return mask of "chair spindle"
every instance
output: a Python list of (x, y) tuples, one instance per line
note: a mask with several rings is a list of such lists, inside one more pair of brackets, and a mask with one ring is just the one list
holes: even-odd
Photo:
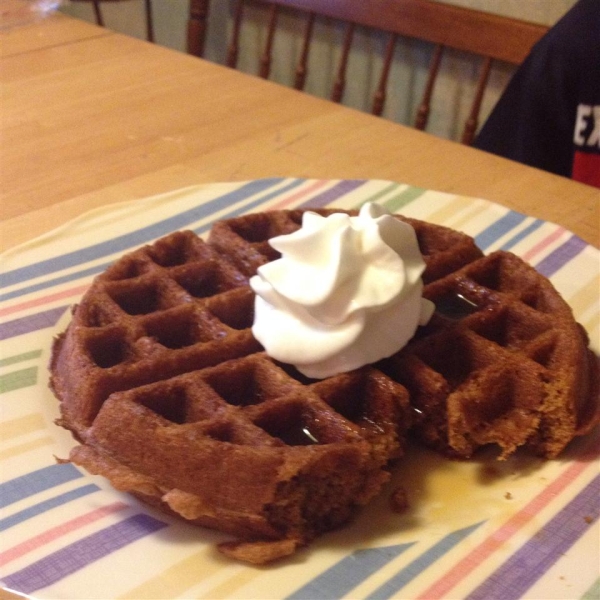
[(478, 83), (476, 92), (469, 116), (466, 122), (461, 142), (467, 145), (471, 145), (475, 136), (475, 133), (477, 129), (482, 100), (490, 73), (492, 62), (492, 58), (486, 57), (483, 64)]
[(237, 4), (233, 24), (233, 30), (227, 50), (226, 65), (232, 68), (236, 68), (239, 52), (239, 41), (244, 9), (244, 0), (239, 0)]
[(92, 0), (94, 13), (95, 18), (97, 25), (104, 27), (105, 26), (101, 10), (100, 4), (100, 0)]
[(313, 29), (316, 16), (314, 12), (310, 12), (308, 16), (303, 41), (303, 46), (299, 62), (296, 69), (294, 87), (298, 90), (303, 90), (305, 86), (307, 71), (308, 57), (309, 55)]
[(154, 42), (154, 30), (152, 12), (151, 0), (145, 0), (146, 29), (147, 33), (147, 38), (149, 42)]
[[(154, 32), (152, 12), (152, 5), (151, 7), (152, 0), (144, 0), (145, 21), (146, 29), (146, 37), (149, 42), (154, 42)], [(100, 4), (102, 0), (92, 0), (92, 4), (94, 13), (95, 20), (97, 25), (104, 27), (105, 24)]]
[(432, 96), (444, 49), (444, 45), (437, 44), (434, 48), (428, 72), (427, 80), (421, 102), (417, 111), (415, 122), (415, 128), (422, 131), (426, 128), (429, 116)]
[(187, 27), (187, 51), (194, 56), (203, 56), (207, 30), (207, 25), (210, 0), (190, 0), (189, 9), (189, 15)]
[(332, 101), (339, 103), (342, 99), (345, 87), (347, 66), (349, 55), (351, 49), (355, 26), (354, 22), (348, 22), (347, 24), (341, 56), (336, 78), (334, 82), (331, 98)]
[(270, 72), (272, 60), (272, 50), (279, 10), (279, 6), (273, 3), (270, 7), (269, 21), (266, 44), (260, 60), (260, 67), (259, 76), (265, 79), (268, 79)]
[(382, 114), (385, 104), (387, 93), (387, 86), (397, 38), (397, 34), (391, 34), (386, 46), (384, 62), (378, 87), (373, 100), (372, 114), (379, 116)]

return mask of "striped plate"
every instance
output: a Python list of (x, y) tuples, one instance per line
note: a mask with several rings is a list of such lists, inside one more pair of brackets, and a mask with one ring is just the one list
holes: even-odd
[(259, 569), (227, 561), (213, 550), (222, 535), (190, 526), (156, 513), (69, 464), (57, 464), (54, 456), (65, 457), (73, 443), (67, 433), (54, 425), (57, 404), (47, 386), (47, 364), (52, 338), (67, 325), (70, 305), (79, 299), (94, 277), (124, 252), (178, 229), (187, 228), (204, 235), (215, 220), (264, 209), (334, 206), (353, 209), (366, 201), (377, 201), (395, 212), (456, 228), (473, 236), (484, 251), (503, 249), (516, 253), (553, 281), (590, 334), (594, 350), (600, 349), (600, 252), (560, 226), (529, 217), (480, 199), (452, 195), (385, 181), (278, 178), (244, 182), (204, 185), (97, 210), (2, 255), (0, 302), (0, 407), (0, 508), (0, 577), (3, 588), (41, 599), (144, 598), (379, 599), (589, 599), (600, 597), (600, 527), (600, 435), (578, 441), (558, 460), (546, 462), (520, 456), (501, 463), (483, 458), (464, 463), (446, 461), (423, 449), (413, 449), (397, 468), (390, 490), (401, 482), (408, 490), (410, 509), (400, 516), (389, 511), (385, 493), (345, 529), (324, 536), (308, 549), (274, 567)]

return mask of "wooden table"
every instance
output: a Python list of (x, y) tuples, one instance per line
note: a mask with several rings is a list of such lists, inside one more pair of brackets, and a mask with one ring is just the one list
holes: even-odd
[(0, 34), (2, 91), (0, 249), (5, 249), (47, 231), (95, 206), (142, 197), (197, 183), (242, 180), (274, 176), (388, 179), (423, 187), (484, 198), (543, 219), (559, 223), (598, 247), (600, 190), (444, 140), (186, 55), (118, 34), (58, 14), (41, 22)]
[[(559, 223), (598, 247), (600, 190), (505, 160), (270, 83), (57, 14), (43, 22), (0, 34), (1, 99), (0, 178), (0, 247), (1, 251), (41, 234), (94, 207), (142, 197), (198, 183), (252, 179), (275, 176), (388, 179), (423, 187), (484, 198), (543, 219)], [(21, 598), (0, 588), (0, 598)]]

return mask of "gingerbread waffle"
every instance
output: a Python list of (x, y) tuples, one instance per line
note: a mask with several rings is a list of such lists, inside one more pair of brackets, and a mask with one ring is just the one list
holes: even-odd
[(375, 495), (389, 476), (385, 468), (390, 459), (400, 455), (411, 416), (406, 390), (378, 371), (368, 367), (319, 382), (310, 382), (290, 367), (272, 362), (252, 336), (253, 296), (245, 277), (222, 253), (190, 232), (178, 232), (122, 258), (96, 279), (75, 310), (68, 330), (55, 341), (51, 366), (53, 390), (61, 400), (61, 423), (83, 444), (72, 451), (69, 459), (95, 473), (107, 476), (113, 486), (196, 523), (226, 531), (251, 542), (221, 545), (222, 552), (260, 564), (290, 553), (320, 532), (337, 526), (349, 518), (354, 510)]
[(575, 322), (570, 308), (548, 280), (514, 254), (500, 251), (479, 259), (451, 274), (426, 286), (423, 294), (437, 305), (432, 319), (408, 346), (383, 365), (384, 371), (408, 389), (416, 417), (413, 429), (424, 442), (450, 456), (470, 457), (477, 448), (490, 444), (500, 446), (503, 459), (523, 445), (544, 458), (555, 458), (574, 437), (588, 432), (599, 420), (598, 383), (598, 362), (588, 346), (587, 332)]
[(113, 486), (194, 523), (228, 532), (239, 539), (219, 545), (222, 553), (258, 564), (288, 555), (321, 533), (340, 525), (379, 492), (388, 477), (390, 460), (400, 457), (410, 428), (429, 444), (451, 455), (470, 456), (479, 445), (498, 444), (504, 456), (525, 444), (546, 456), (555, 456), (575, 434), (585, 432), (597, 418), (590, 409), (596, 379), (585, 336), (550, 283), (517, 258), (503, 253), (484, 258), (470, 237), (449, 229), (405, 218), (414, 227), (426, 263), (425, 295), (439, 304), (437, 314), (408, 347), (390, 360), (320, 381), (309, 380), (290, 367), (268, 358), (251, 334), (254, 296), (247, 282), (258, 266), (278, 257), (267, 241), (301, 226), (302, 210), (254, 214), (215, 224), (207, 244), (191, 232), (178, 232), (124, 256), (97, 278), (74, 311), (71, 325), (54, 343), (50, 383), (61, 404), (61, 425), (71, 430), (81, 445), (72, 450), (69, 460), (109, 479)]

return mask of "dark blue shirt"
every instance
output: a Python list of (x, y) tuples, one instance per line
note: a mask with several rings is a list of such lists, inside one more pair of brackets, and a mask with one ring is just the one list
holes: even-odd
[(536, 167), (600, 187), (600, 0), (579, 0), (534, 47), (528, 57), (518, 69), (475, 140), (475, 147)]

